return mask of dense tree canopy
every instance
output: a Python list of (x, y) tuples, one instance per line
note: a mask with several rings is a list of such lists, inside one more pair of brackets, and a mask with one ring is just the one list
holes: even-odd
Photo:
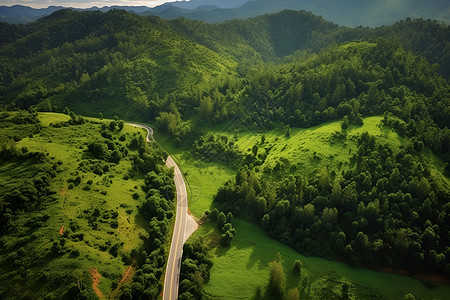
[(449, 244), (448, 236), (449, 232), (448, 207), (449, 192), (448, 184), (439, 177), (430, 173), (430, 167), (421, 158), (414, 147), (414, 141), (409, 141), (398, 153), (388, 145), (378, 144), (374, 136), (364, 133), (358, 139), (358, 150), (351, 159), (354, 163), (354, 167), (341, 173), (329, 175), (325, 168), (314, 177), (306, 178), (299, 175), (290, 175), (277, 182), (262, 176), (251, 166), (246, 166), (238, 172), (234, 181), (228, 183), (218, 191), (215, 201), (219, 206), (260, 223), (263, 228), (273, 237), (304, 253), (332, 258), (336, 255), (343, 257), (351, 264), (371, 266), (384, 266), (407, 269), (412, 272), (431, 271), (448, 275), (450, 270)]

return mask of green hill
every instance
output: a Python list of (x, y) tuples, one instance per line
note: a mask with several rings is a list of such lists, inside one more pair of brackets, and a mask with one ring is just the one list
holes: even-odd
[[(0, 277), (3, 283), (0, 288), (0, 298), (5, 299), (29, 299), (56, 298), (60, 299), (91, 298), (101, 294), (113, 296), (122, 292), (136, 270), (140, 268), (146, 259), (156, 259), (156, 255), (142, 254), (144, 249), (150, 254), (156, 248), (149, 224), (154, 212), (149, 213), (145, 209), (149, 181), (140, 173), (144, 170), (157, 172), (164, 179), (161, 184), (153, 187), (165, 193), (169, 190), (162, 183), (171, 185), (171, 177), (165, 177), (164, 154), (155, 143), (146, 147), (141, 130), (119, 122), (50, 113), (36, 114), (25, 112), (2, 112), (0, 116), (2, 135), (0, 150), (0, 216)], [(155, 264), (145, 273), (151, 273), (156, 282), (148, 283), (148, 294), (160, 294), (160, 279), (166, 258), (163, 254), (161, 265)], [(162, 219), (166, 224), (173, 214), (171, 201), (166, 203), (167, 216)], [(138, 166), (136, 160), (141, 156), (149, 166)], [(166, 240), (160, 238), (161, 249), (166, 247)], [(94, 278), (98, 276), (102, 279), (97, 287)], [(113, 122), (120, 126), (112, 127)], [(153, 189), (152, 194), (159, 198)]]
[(192, 116), (202, 100), (207, 94), (213, 95), (217, 89), (224, 98), (231, 83), (245, 81), (251, 71), (261, 69), (264, 63), (274, 64), (285, 58), (301, 60), (312, 52), (317, 52), (334, 44), (339, 44), (357, 39), (367, 40), (384, 38), (418, 55), (426, 57), (430, 63), (440, 63), (441, 73), (448, 75), (449, 63), (445, 41), (448, 34), (448, 26), (421, 20), (404, 22), (376, 29), (362, 28), (351, 29), (337, 26), (306, 12), (284, 11), (274, 15), (267, 15), (247, 20), (237, 20), (219, 24), (209, 24), (183, 19), (167, 21), (154, 17), (140, 17), (124, 11), (113, 10), (106, 13), (62, 10), (28, 25), (14, 25), (2, 24), (0, 29), (4, 38), (0, 50), (1, 67), (0, 72), (1, 91), (0, 103), (9, 107), (27, 108), (31, 105), (37, 105), (40, 110), (51, 110), (61, 111), (66, 106), (84, 115), (95, 115), (100, 111), (110, 117), (117, 115), (123, 118), (153, 119), (162, 111), (173, 111), (172, 102), (184, 119)]
[[(298, 253), (274, 240), (278, 240), (291, 245), (289, 236), (278, 231), (262, 230), (242, 219), (248, 219), (259, 225), (265, 206), (272, 218), (282, 211), (276, 203), (286, 200), (290, 202), (287, 216), (292, 216), (288, 226), (297, 233), (301, 227), (294, 218), (297, 211), (290, 211), (305, 207), (308, 198), (306, 189), (302, 194), (302, 185), (316, 186), (319, 196), (313, 203), (316, 213), (315, 220), (325, 226), (319, 207), (325, 205), (323, 194), (317, 186), (322, 178), (328, 178), (329, 190), (334, 190), (334, 183), (347, 177), (358, 168), (359, 139), (366, 132), (374, 137), (377, 145), (382, 145), (394, 152), (392, 159), (409, 150), (408, 161), (419, 162), (429, 175), (424, 175), (432, 188), (442, 191), (432, 201), (433, 210), (445, 213), (446, 203), (450, 189), (448, 178), (443, 175), (445, 164), (426, 148), (419, 155), (412, 150), (413, 144), (383, 123), (383, 117), (375, 116), (362, 119), (362, 125), (350, 125), (346, 130), (342, 130), (341, 122), (331, 122), (305, 129), (291, 128), (290, 136), (286, 136), (286, 127), (269, 130), (243, 130), (236, 132), (234, 127), (204, 127), (222, 140), (227, 139), (235, 145), (235, 150), (251, 164), (250, 171), (238, 171), (222, 159), (226, 150), (214, 152), (215, 146), (211, 141), (199, 154), (187, 148), (174, 147), (172, 140), (158, 134), (157, 139), (176, 156), (189, 184), (190, 193), (190, 211), (200, 218), (205, 211), (218, 207), (239, 217), (234, 225), (237, 232), (230, 248), (224, 248), (218, 245), (219, 233), (213, 224), (207, 223), (193, 236), (193, 240), (201, 238), (209, 245), (213, 263), (210, 280), (204, 287), (206, 295), (213, 298), (227, 297), (248, 299), (254, 297), (258, 286), (269, 300), (271, 296), (266, 288), (270, 272), (270, 264), (277, 252), (281, 253), (286, 275), (288, 289), (298, 288), (303, 298), (320, 299), (324, 297), (339, 297), (342, 283), (350, 283), (353, 299), (369, 299), (374, 298), (401, 299), (410, 292), (418, 299), (445, 299), (449, 292), (448, 285), (430, 283), (424, 284), (418, 279), (402, 275), (388, 274), (362, 268), (354, 268), (335, 260), (335, 255), (321, 254), (332, 260), (315, 257), (328, 246), (336, 247), (337, 243), (328, 236), (318, 244), (314, 242), (322, 232), (333, 233), (332, 229), (321, 230), (317, 224), (308, 227), (315, 231), (310, 238), (291, 237), (293, 242), (305, 241), (310, 248), (306, 249), (299, 245), (293, 247)], [(367, 223), (373, 195), (361, 193), (357, 195), (356, 206), (361, 201), (365, 202), (362, 212), (366, 217), (349, 219), (358, 221), (358, 226), (366, 226), (364, 232), (370, 235), (369, 228), (377, 223), (372, 220)], [(412, 200), (406, 208), (403, 199), (391, 205), (401, 207), (404, 219), (386, 228), (396, 231), (412, 221), (403, 209), (418, 209), (416, 200)], [(301, 259), (303, 265), (301, 277), (291, 273), (292, 264), (295, 259)], [(440, 239), (441, 249), (445, 249), (447, 226), (435, 219), (444, 235)], [(256, 195), (264, 204), (250, 202), (252, 193), (247, 190), (252, 184)], [(350, 184), (341, 182), (342, 194), (348, 196)], [(371, 236), (369, 240), (371, 250), (380, 242)], [(390, 271), (395, 272), (402, 260), (396, 259)], [(446, 278), (434, 275), (419, 277), (425, 280)], [(348, 207), (343, 216), (339, 210), (339, 220), (348, 216), (352, 209)], [(235, 180), (243, 183), (232, 193), (228, 193), (235, 185)], [(377, 269), (382, 263), (373, 266), (363, 263), (364, 267)], [(410, 229), (423, 230), (421, 226), (411, 225)], [(346, 231), (347, 240), (351, 243), (352, 235)], [(413, 169), (411, 178), (421, 175)], [(377, 237), (381, 236), (382, 229), (375, 229)], [(380, 201), (379, 214), (383, 214), (383, 205)], [(412, 266), (414, 260), (406, 260), (406, 265)], [(390, 219), (386, 216), (379, 217), (378, 221)], [(400, 217), (393, 208), (392, 216)], [(396, 166), (400, 168), (401, 164), (396, 161)], [(400, 174), (407, 174), (403, 168)], [(377, 172), (370, 172), (374, 178)], [(328, 194), (326, 199), (335, 197)], [(436, 287), (429, 289), (428, 284)], [(420, 222), (427, 222), (422, 218)]]
[(112, 11), (107, 13), (93, 12), (76, 12), (68, 10), (61, 10), (32, 24), (32, 32), (12, 43), (4, 45), (0, 51), (3, 62), (2, 84), (6, 90), (1, 103), (13, 103), (21, 108), (35, 105), (47, 98), (60, 108), (68, 106), (80, 113), (104, 112), (111, 116), (116, 114), (123, 117), (138, 116), (143, 117), (164, 104), (159, 99), (175, 91), (189, 90), (201, 83), (208, 83), (213, 78), (223, 74), (233, 74), (235, 63), (218, 55), (206, 48), (183, 38), (172, 32), (167, 23), (155, 18), (144, 18), (122, 11)]

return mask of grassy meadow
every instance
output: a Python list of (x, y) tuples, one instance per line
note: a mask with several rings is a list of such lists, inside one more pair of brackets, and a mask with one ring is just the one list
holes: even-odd
[[(287, 289), (300, 288), (300, 299), (340, 299), (341, 286), (344, 281), (351, 284), (351, 299), (403, 299), (404, 295), (410, 293), (414, 295), (416, 299), (447, 299), (450, 292), (450, 286), (444, 284), (429, 288), (419, 280), (406, 276), (384, 273), (358, 268), (353, 268), (344, 263), (315, 257), (306, 257), (287, 246), (267, 236), (264, 231), (257, 226), (241, 219), (235, 219), (234, 224), (236, 235), (230, 248), (225, 248), (218, 246), (218, 238), (215, 226), (208, 224), (202, 226), (190, 239), (202, 238), (213, 248), (211, 252), (214, 264), (211, 270), (211, 278), (204, 288), (208, 299), (253, 299), (258, 286), (262, 288), (264, 299), (272, 299), (266, 293), (265, 289), (269, 280), (269, 263), (273, 261), (278, 251), (281, 255), (282, 263), (285, 270), (287, 282)], [(293, 262), (299, 258), (303, 264), (300, 277), (292, 272)]]
[[(306, 176), (313, 174), (323, 167), (327, 167), (330, 170), (340, 171), (348, 169), (351, 155), (357, 148), (357, 140), (360, 134), (366, 131), (370, 134), (377, 137), (379, 141), (389, 143), (397, 149), (402, 144), (402, 140), (394, 131), (381, 126), (382, 117), (378, 116), (365, 118), (362, 126), (353, 125), (346, 130), (342, 131), (340, 122), (330, 122), (317, 126), (305, 129), (295, 128), (290, 129), (290, 136), (286, 137), (286, 129), (278, 129), (267, 132), (257, 134), (250, 132), (244, 132), (238, 133), (238, 139), (235, 143), (241, 151), (246, 154), (250, 154), (254, 145), (259, 147), (258, 156), (262, 155), (267, 156), (264, 163), (260, 168), (267, 173), (272, 174), (277, 165), (282, 174), (289, 173), (299, 173)], [(219, 132), (227, 135), (231, 139), (233, 134), (223, 132)], [(261, 143), (261, 136), (265, 137), (265, 143)]]
[(217, 191), (224, 183), (233, 178), (235, 174), (235, 170), (214, 163), (204, 162), (193, 157), (186, 148), (177, 147), (172, 143), (172, 138), (155, 130), (154, 134), (155, 138), (174, 159), (176, 161), (186, 180), (188, 193), (189, 209), (194, 216), (199, 217), (207, 210), (210, 210), (212, 204), (212, 200)]
[[(235, 143), (240, 151), (245, 154), (250, 154), (254, 145), (259, 146), (258, 155), (267, 156), (260, 168), (267, 176), (271, 176), (276, 180), (286, 174), (298, 173), (306, 177), (312, 176), (325, 166), (330, 172), (347, 170), (352, 163), (350, 159), (357, 148), (357, 140), (360, 134), (366, 131), (377, 138), (380, 143), (388, 143), (397, 151), (404, 141), (393, 129), (381, 126), (382, 116), (376, 116), (365, 118), (362, 126), (351, 125), (347, 130), (341, 131), (341, 122), (330, 122), (307, 129), (295, 128), (290, 129), (290, 136), (286, 137), (286, 129), (279, 129), (263, 132), (253, 132), (245, 131), (237, 133), (237, 139)], [(176, 160), (184, 174), (188, 184), (189, 202), (189, 210), (199, 218), (203, 212), (211, 208), (213, 197), (218, 189), (227, 181), (235, 177), (236, 170), (227, 165), (203, 161), (193, 156), (188, 145), (181, 147), (175, 146), (171, 137), (155, 129), (155, 138)], [(425, 157), (437, 170), (442, 171), (444, 167), (443, 162), (427, 151)], [(220, 126), (214, 126), (212, 132), (225, 135), (232, 140), (237, 132), (223, 131)], [(203, 132), (207, 131), (208, 127), (203, 127)], [(261, 136), (266, 140), (261, 144)]]
[[(43, 152), (54, 165), (56, 173), (50, 187), (54, 194), (37, 209), (26, 214), (19, 215), (11, 221), (17, 230), (1, 237), (3, 245), (0, 274), (2, 282), (7, 283), (2, 290), (4, 294), (11, 296), (25, 290), (29, 293), (21, 296), (35, 299), (47, 297), (60, 298), (70, 285), (92, 284), (92, 279), (85, 275), (92, 269), (97, 269), (101, 276), (99, 290), (105, 296), (111, 293), (127, 267), (132, 264), (129, 255), (132, 250), (140, 248), (143, 242), (141, 237), (146, 235), (146, 223), (138, 213), (138, 207), (146, 197), (142, 189), (144, 179), (132, 175), (132, 164), (129, 158), (124, 158), (117, 164), (92, 160), (86, 150), (86, 144), (101, 139), (100, 129), (102, 123), (108, 124), (111, 120), (90, 119), (82, 125), (56, 126), (55, 124), (69, 121), (69, 115), (50, 113), (41, 113), (37, 116), (41, 122), (42, 128), (38, 134), (28, 136), (17, 142), (17, 149), (25, 148), (30, 152)], [(40, 167), (20, 160), (0, 162), (0, 185), (7, 185), (16, 180), (25, 180), (33, 168)], [(128, 144), (132, 136), (144, 134), (142, 130), (126, 125), (121, 131), (112, 133), (114, 141), (119, 148)], [(27, 252), (32, 261), (9, 261), (11, 253)], [(54, 242), (64, 251), (60, 254), (52, 255)], [(46, 220), (33, 227), (29, 225), (43, 216)], [(97, 163), (102, 170), (92, 171)], [(93, 294), (92, 289), (88, 286), (88, 294)], [(32, 285), (40, 288), (34, 292)], [(54, 291), (55, 284), (61, 288)]]

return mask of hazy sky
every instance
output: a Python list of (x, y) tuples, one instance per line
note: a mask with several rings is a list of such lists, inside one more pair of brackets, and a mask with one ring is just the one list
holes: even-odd
[(113, 1), (101, 0), (92, 1), (86, 0), (15, 0), (17, 1), (9, 0), (1, 0), (0, 5), (10, 6), (15, 5), (23, 5), (32, 7), (37, 8), (45, 8), (49, 6), (62, 6), (69, 7), (86, 8), (94, 6), (98, 6), (98, 7), (118, 5), (125, 6), (144, 6), (153, 7), (161, 4), (165, 2), (172, 2), (172, 0), (111, 0)]

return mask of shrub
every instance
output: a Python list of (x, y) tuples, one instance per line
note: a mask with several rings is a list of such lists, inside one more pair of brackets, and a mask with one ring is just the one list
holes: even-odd
[(300, 274), (301, 272), (301, 268), (302, 264), (300, 260), (295, 260), (294, 263), (293, 268), (293, 272), (296, 274)]
[(268, 289), (271, 294), (279, 299), (282, 299), (283, 297), (286, 286), (286, 279), (284, 271), (282, 264), (278, 261), (273, 261), (275, 262), (270, 263), (270, 273), (269, 284)]

